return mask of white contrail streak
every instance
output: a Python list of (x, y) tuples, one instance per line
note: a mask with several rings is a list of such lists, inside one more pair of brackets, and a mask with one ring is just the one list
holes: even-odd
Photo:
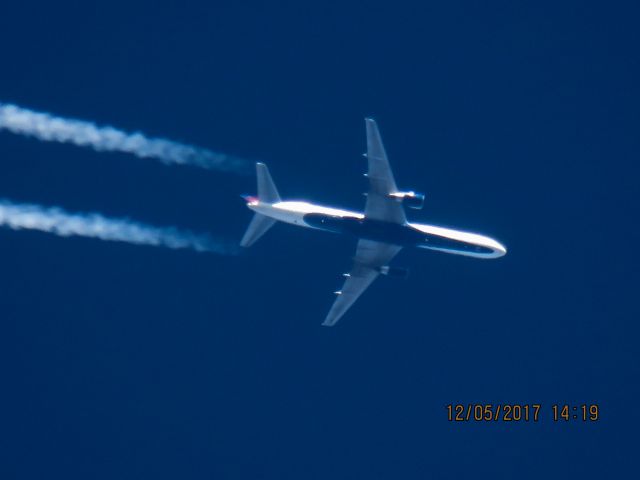
[(231, 254), (236, 253), (237, 249), (235, 245), (215, 239), (208, 235), (202, 235), (173, 228), (156, 227), (136, 222), (126, 219), (118, 219), (110, 218), (94, 213), (73, 214), (56, 207), (49, 208), (33, 204), (18, 204), (5, 200), (0, 199), (0, 225), (16, 230), (26, 229), (42, 231), (65, 237), (70, 236), (78, 236), (95, 238), (110, 241), (120, 241), (134, 244), (155, 246), (176, 249), (191, 249), (201, 252), (210, 252), (222, 254)]
[(99, 126), (90, 122), (53, 116), (47, 113), (37, 112), (11, 104), (0, 103), (0, 130), (4, 129), (13, 133), (36, 138), (39, 140), (73, 144), (79, 146), (92, 148), (97, 151), (106, 151), (130, 153), (142, 158), (154, 158), (166, 164), (179, 164), (199, 166), (205, 168), (244, 173), (248, 171), (249, 163), (245, 160), (193, 146), (183, 144), (164, 139), (148, 138), (141, 133), (127, 133), (109, 126)]

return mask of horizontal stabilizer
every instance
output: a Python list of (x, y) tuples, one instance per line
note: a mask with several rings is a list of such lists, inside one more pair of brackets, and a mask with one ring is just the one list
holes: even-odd
[(249, 225), (240, 243), (241, 247), (249, 247), (254, 243), (270, 229), (276, 221), (272, 218), (256, 213)]

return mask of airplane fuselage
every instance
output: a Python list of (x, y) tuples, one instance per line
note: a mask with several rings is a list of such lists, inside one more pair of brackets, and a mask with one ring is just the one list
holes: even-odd
[(248, 207), (258, 213), (283, 222), (309, 228), (350, 235), (361, 238), (408, 247), (414, 247), (461, 255), (487, 259), (500, 257), (506, 254), (506, 248), (494, 239), (478, 234), (425, 224), (411, 223), (399, 224), (365, 218), (365, 214), (345, 210), (321, 206), (301, 201), (282, 201), (274, 203), (261, 202), (252, 196), (247, 203)]

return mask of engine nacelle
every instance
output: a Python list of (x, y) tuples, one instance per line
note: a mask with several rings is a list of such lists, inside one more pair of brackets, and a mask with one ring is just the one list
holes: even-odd
[(408, 278), (409, 274), (409, 269), (407, 268), (399, 267), (383, 266), (379, 268), (379, 272), (384, 275), (395, 278), (399, 278), (404, 279)]
[(389, 195), (401, 201), (410, 208), (417, 209), (422, 209), (424, 205), (425, 198), (424, 194), (412, 191), (407, 192), (396, 192)]

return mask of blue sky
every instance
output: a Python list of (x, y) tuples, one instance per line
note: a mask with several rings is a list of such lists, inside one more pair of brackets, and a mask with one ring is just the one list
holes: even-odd
[[(470, 478), (597, 478), (623, 474), (633, 466), (638, 422), (638, 237), (638, 9), (631, 3), (568, 2), (414, 3), (112, 2), (95, 4), (38, 2), (7, 5), (3, 10), (0, 101), (141, 132), (267, 163), (282, 195), (359, 210), (364, 204), (364, 116), (376, 117), (400, 186), (427, 193), (425, 208), (410, 219), (478, 231), (499, 239), (510, 251), (503, 259), (487, 261), (405, 250), (394, 263), (412, 268), (409, 280), (379, 279), (335, 329), (320, 327), (355, 248), (353, 239), (278, 225), (242, 256), (223, 256), (0, 229), (0, 346), (3, 384), (0, 475), (4, 478)], [(251, 216), (238, 195), (255, 191), (255, 178), (36, 141), (0, 131), (0, 198), (128, 218), (239, 239)], [(545, 414), (538, 423), (449, 423), (444, 406), (450, 403), (541, 403)], [(599, 403), (602, 420), (594, 423), (552, 421), (551, 404)]]

